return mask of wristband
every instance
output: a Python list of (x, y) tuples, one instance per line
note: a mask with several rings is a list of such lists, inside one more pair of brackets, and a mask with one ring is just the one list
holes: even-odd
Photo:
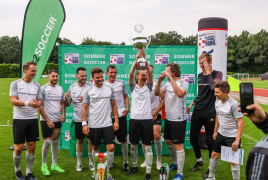
[(82, 122), (82, 126), (87, 125), (87, 123), (88, 122), (84, 121)]
[(29, 101), (25, 101), (25, 106), (29, 106)]

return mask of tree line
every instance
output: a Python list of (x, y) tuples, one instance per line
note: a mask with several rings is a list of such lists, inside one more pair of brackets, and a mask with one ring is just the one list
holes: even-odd
[[(249, 73), (264, 73), (268, 71), (268, 33), (266, 30), (262, 30), (254, 35), (247, 31), (243, 31), (240, 35), (228, 36), (228, 45), (227, 58), (228, 62), (227, 67), (228, 72)], [(21, 47), (21, 40), (16, 36), (12, 37), (6, 36), (2, 36), (0, 39), (0, 64), (5, 64), (12, 63), (19, 64), (20, 59)], [(170, 31), (166, 33), (162, 32), (156, 33), (155, 35), (151, 35), (151, 46), (154, 45), (197, 45), (198, 35), (192, 35), (187, 37), (183, 37), (182, 35), (175, 31)], [(58, 63), (58, 44), (63, 44), (76, 45), (72, 41), (66, 38), (58, 37), (48, 60), (48, 63)], [(125, 41), (119, 44), (113, 43), (109, 41), (97, 41), (91, 37), (84, 37), (80, 45), (125, 45)]]

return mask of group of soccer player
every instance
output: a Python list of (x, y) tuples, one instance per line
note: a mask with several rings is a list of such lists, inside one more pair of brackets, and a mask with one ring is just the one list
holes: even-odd
[[(228, 95), (230, 88), (227, 82), (222, 80), (222, 73), (211, 68), (212, 56), (204, 52), (199, 58), (199, 65), (204, 71), (198, 75), (198, 95), (188, 108), (186, 108), (186, 101), (189, 85), (186, 81), (180, 79), (181, 74), (180, 65), (173, 63), (168, 64), (165, 71), (161, 72), (158, 80), (153, 78), (154, 67), (150, 64), (147, 69), (136, 70), (138, 58), (145, 57), (145, 51), (140, 51), (130, 70), (129, 77), (129, 86), (132, 99), (129, 126), (129, 141), (131, 145), (130, 152), (132, 163), (130, 170), (128, 160), (127, 125), (127, 116), (129, 112), (130, 104), (128, 93), (124, 81), (117, 79), (117, 68), (113, 65), (108, 66), (106, 70), (108, 80), (104, 82), (104, 74), (102, 69), (97, 67), (91, 69), (91, 76), (93, 83), (87, 81), (87, 73), (84, 67), (77, 68), (76, 73), (77, 82), (71, 85), (68, 92), (64, 93), (63, 88), (57, 84), (59, 79), (59, 72), (54, 69), (49, 70), (48, 75), (49, 82), (42, 87), (37, 83), (33, 81), (37, 71), (36, 64), (32, 62), (28, 62), (23, 65), (24, 77), (12, 82), (10, 88), (10, 96), (13, 107), (13, 130), (15, 149), (13, 155), (16, 178), (20, 180), (28, 179), (37, 180), (32, 173), (35, 157), (35, 149), (36, 143), (39, 139), (38, 119), (37, 110), (40, 114), (41, 128), (44, 141), (42, 149), (42, 163), (41, 170), (44, 176), (50, 176), (47, 160), (50, 144), (52, 155), (52, 164), (50, 169), (59, 172), (65, 172), (57, 163), (59, 139), (62, 124), (65, 120), (65, 108), (73, 104), (75, 127), (77, 165), (76, 170), (83, 171), (82, 160), (85, 136), (88, 144), (89, 169), (95, 172), (95, 154), (99, 152), (100, 145), (102, 139), (107, 149), (107, 180), (113, 180), (110, 170), (115, 166), (114, 153), (114, 137), (121, 143), (122, 156), (124, 161), (122, 171), (132, 175), (138, 172), (138, 145), (141, 139), (145, 160), (140, 167), (146, 167), (145, 180), (150, 180), (153, 161), (152, 145), (154, 142), (157, 157), (156, 164), (157, 171), (161, 168), (162, 143), (161, 136), (161, 127), (162, 123), (161, 110), (165, 105), (166, 118), (164, 122), (164, 136), (172, 162), (169, 170), (178, 170), (174, 180), (184, 179), (183, 172), (185, 157), (184, 144), (185, 136), (187, 115), (195, 104), (192, 117), (191, 126), (190, 141), (193, 147), (197, 161), (192, 171), (197, 171), (199, 167), (203, 165), (199, 143), (199, 134), (201, 127), (205, 125), (206, 135), (206, 140), (209, 151), (210, 162), (208, 171), (202, 176), (208, 180), (214, 180), (219, 156), (221, 152), (221, 146), (230, 146), (235, 152), (239, 147), (244, 124), (242, 115), (238, 110), (238, 102)], [(26, 162), (27, 160), (26, 177), (22, 174), (20, 167), (25, 139), (27, 143)], [(240, 176), (240, 168), (238, 164), (231, 163), (233, 179), (238, 180)], [(94, 173), (95, 180), (99, 178), (98, 173)], [(163, 84), (165, 77), (168, 81)]]

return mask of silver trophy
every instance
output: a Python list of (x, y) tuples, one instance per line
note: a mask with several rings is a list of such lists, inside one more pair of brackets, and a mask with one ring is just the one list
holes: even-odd
[[(150, 44), (151, 38), (150, 36), (147, 37), (141, 34), (144, 28), (142, 25), (135, 25), (134, 30), (138, 33), (133, 39), (131, 35), (129, 38), (130, 42), (133, 47), (137, 50), (141, 50), (148, 49), (148, 45)], [(137, 59), (138, 64), (136, 69), (146, 69), (148, 68), (148, 64), (144, 58), (144, 57)]]

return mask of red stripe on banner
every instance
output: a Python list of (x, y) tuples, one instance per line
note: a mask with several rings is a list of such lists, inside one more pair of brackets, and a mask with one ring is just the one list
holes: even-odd
[(227, 31), (227, 29), (221, 28), (208, 28), (204, 29), (197, 30), (199, 31), (197, 32), (201, 31), (212, 30), (222, 30)]

